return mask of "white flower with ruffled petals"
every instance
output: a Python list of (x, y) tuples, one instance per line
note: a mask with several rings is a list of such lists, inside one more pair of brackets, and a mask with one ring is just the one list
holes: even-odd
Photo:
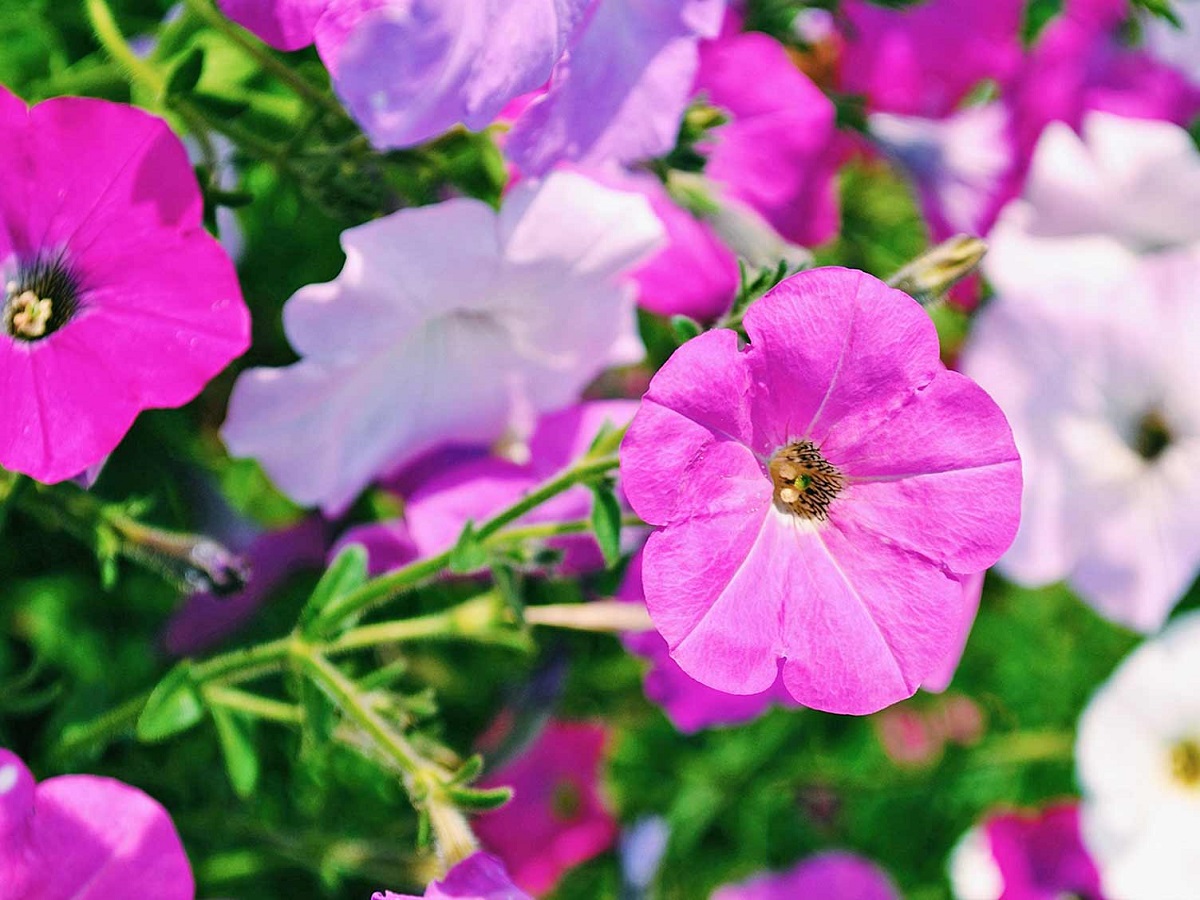
[(404, 210), (343, 233), (346, 265), (336, 281), (302, 288), (284, 310), (285, 331), (302, 360), (286, 368), (250, 370), (236, 384), (223, 434), (233, 455), (255, 457), (282, 490), (299, 502), (338, 512), (374, 479), (442, 443), (488, 443), (529, 428), (537, 415), (577, 401), (581, 390), (607, 366), (639, 360), (642, 350), (636, 331), (633, 290), (622, 277), (660, 244), (663, 228), (643, 197), (606, 188), (576, 172), (556, 172), (540, 183), (526, 182), (509, 192), (499, 213), (476, 199), (454, 199), (433, 206)]
[(1172, 623), (1159, 637), (1147, 641), (1130, 655), (1093, 697), (1081, 718), (1076, 748), (1077, 774), (1084, 797), (1081, 810), (1083, 838), (1098, 866), (1106, 895), (1124, 900), (1156, 900), (1195, 897), (1200, 883), (1200, 613), (1191, 613)]

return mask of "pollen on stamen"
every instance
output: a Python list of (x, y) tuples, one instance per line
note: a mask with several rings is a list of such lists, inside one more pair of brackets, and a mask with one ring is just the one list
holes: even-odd
[(28, 342), (37, 341), (48, 337), (72, 319), (79, 306), (79, 285), (71, 270), (61, 258), (50, 258), (19, 266), (16, 278), (8, 281), (4, 287), (4, 302), (0, 315), (0, 324), (7, 336)]
[(784, 446), (770, 459), (769, 470), (774, 489), (774, 501), (777, 508), (803, 519), (822, 521), (827, 519), (830, 505), (845, 486), (845, 478), (841, 471), (827, 461), (813, 442), (806, 440)]

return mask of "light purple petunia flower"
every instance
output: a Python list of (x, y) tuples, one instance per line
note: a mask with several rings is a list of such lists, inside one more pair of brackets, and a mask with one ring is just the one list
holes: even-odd
[(513, 884), (500, 861), (484, 852), (477, 852), (453, 867), (445, 877), (430, 884), (421, 897), (384, 891), (373, 894), (372, 900), (530, 900), (529, 896)]
[(317, 45), (333, 76), (337, 93), (377, 147), (385, 148), (405, 147), (433, 138), (459, 123), (478, 131), (490, 124), (511, 100), (544, 84), (567, 47), (567, 42), (587, 3), (583, 0), (414, 0), (407, 2), (374, 3), (379, 7), (359, 17), (344, 18), (339, 29), (317, 27)]
[[(797, 707), (779, 678), (765, 691), (749, 695), (729, 694), (706, 686), (685, 673), (671, 657), (667, 643), (656, 631), (624, 634), (622, 641), (629, 651), (649, 661), (651, 666), (644, 679), (644, 689), (647, 699), (659, 706), (678, 730), (684, 733), (691, 733), (716, 726), (732, 725), (752, 721), (776, 705)], [(633, 602), (644, 603), (642, 584), (642, 555), (639, 551), (631, 560), (617, 597)]]
[(487, 776), (480, 786), (510, 786), (515, 790), (512, 800), (500, 809), (480, 815), (472, 824), (483, 846), (503, 860), (517, 885), (536, 896), (550, 891), (567, 870), (611, 848), (617, 839), (618, 826), (598, 785), (608, 733), (603, 726), (591, 723), (551, 721), (532, 746), (513, 761)]
[(162, 806), (143, 792), (113, 779), (88, 775), (61, 775), (37, 784), (23, 762), (11, 751), (0, 748), (0, 896), (8, 900), (117, 900), (134, 896), (163, 900), (192, 900), (195, 890), (190, 864), (172, 821)]
[(302, 360), (288, 368), (250, 370), (236, 384), (223, 434), (234, 454), (256, 457), (280, 487), (299, 502), (319, 504), (327, 511), (340, 511), (371, 481), (445, 443), (490, 443), (510, 434), (527, 436), (537, 415), (573, 403), (587, 384), (609, 365), (637, 361), (643, 352), (636, 334), (632, 289), (621, 278), (658, 246), (663, 230), (644, 198), (606, 188), (574, 172), (555, 172), (539, 184), (524, 182), (507, 195), (500, 213), (477, 200), (455, 199), (433, 206), (404, 210), (343, 233), (347, 263), (336, 282), (302, 288), (284, 308), (285, 329)]
[(953, 850), (949, 863), (949, 875), (954, 895), (969, 900), (1055, 900), (1067, 896), (1090, 900), (1103, 898), (1098, 871), (1081, 840), (1078, 804), (1069, 803), (1052, 806), (1035, 813), (1008, 812), (994, 814), (965, 834)]
[(832, 268), (804, 272), (787, 279), (749, 309), (744, 322), (751, 344), (743, 349), (734, 330), (708, 331), (680, 348), (655, 376), (622, 446), (621, 476), (632, 509), (655, 528), (645, 548), (643, 579), (649, 613), (682, 670), (705, 685), (731, 693), (752, 694), (767, 690), (780, 674), (794, 700), (827, 711), (864, 714), (911, 695), (946, 657), (960, 632), (961, 576), (989, 567), (1011, 543), (1018, 519), (1022, 471), (1010, 430), (1000, 410), (973, 381), (943, 367), (932, 321), (912, 298), (861, 272)]
[(710, 900), (799, 900), (803, 898), (826, 898), (830, 900), (899, 900), (900, 894), (888, 876), (871, 862), (854, 854), (842, 851), (829, 851), (807, 858), (787, 872), (760, 875), (739, 884), (722, 886), (715, 891)]
[(250, 322), (231, 261), (202, 225), (202, 199), (183, 146), (163, 121), (131, 107), (94, 99), (57, 98), (28, 109), (20, 99), (0, 87), (0, 298), (0, 465), (46, 482), (63, 481), (97, 465), (116, 447), (142, 409), (183, 406), (249, 345)]
[(697, 71), (699, 40), (719, 33), (726, 0), (599, 0), (591, 5), (585, 24), (577, 31), (552, 77), (547, 92), (526, 109), (514, 125), (507, 143), (507, 152), (520, 169), (528, 175), (542, 175), (559, 162), (570, 161), (584, 164), (627, 163), (667, 153), (674, 145)]
[[(358, 526), (345, 532), (338, 544), (360, 543), (366, 547), (372, 573), (381, 573), (421, 557), (437, 554), (453, 546), (469, 520), (477, 524), (520, 500), (528, 492), (584, 455), (605, 424), (617, 429), (628, 424), (636, 408), (636, 401), (613, 400), (583, 403), (542, 417), (527, 444), (528, 460), (520, 463), (496, 455), (452, 465), (422, 483), (406, 498), (404, 520)], [(519, 525), (586, 520), (592, 505), (592, 493), (579, 485), (541, 505), (515, 522)], [(575, 574), (604, 568), (603, 556), (592, 535), (582, 534), (556, 537), (547, 541), (547, 546), (564, 552), (559, 571)]]

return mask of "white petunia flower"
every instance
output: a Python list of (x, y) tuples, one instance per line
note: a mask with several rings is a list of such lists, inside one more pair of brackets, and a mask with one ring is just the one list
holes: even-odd
[(1183, 27), (1177, 28), (1159, 16), (1147, 13), (1142, 24), (1145, 43), (1150, 52), (1160, 60), (1181, 70), (1196, 84), (1200, 84), (1200, 0), (1178, 0), (1171, 6), (1179, 18)]
[(1022, 198), (1007, 205), (989, 236), (990, 250), (984, 270), (1001, 297), (1013, 290), (1029, 293), (1051, 288), (1055, 283), (1102, 285), (1126, 273), (1140, 256), (1195, 245), (1200, 239), (1200, 155), (1187, 131), (1167, 122), (1126, 118), (1094, 111), (1084, 120), (1081, 137), (1060, 121), (1047, 126), (1037, 146)]
[(1025, 473), (1022, 519), (1016, 541), (997, 567), (1012, 579), (1031, 587), (1065, 579), (1096, 609), (1113, 620), (1145, 632), (1159, 629), (1200, 568), (1200, 341), (1200, 156), (1183, 130), (1165, 124), (1094, 115), (1086, 121), (1084, 142), (1066, 128), (1051, 126), (1039, 147), (1026, 197), (1005, 208), (984, 267), (999, 296), (979, 317), (961, 367), (993, 395), (1013, 426)]
[(1200, 890), (1200, 613), (1191, 613), (1177, 620), (1158, 637), (1146, 642), (1127, 658), (1090, 701), (1081, 718), (1076, 748), (1077, 774), (1084, 797), (1081, 811), (1083, 837), (1100, 870), (1106, 895), (1127, 900), (1197, 897)]
[(539, 183), (524, 182), (509, 193), (499, 214), (479, 200), (455, 199), (433, 206), (405, 210), (344, 232), (341, 240), (348, 259), (337, 281), (302, 288), (284, 310), (285, 331), (302, 360), (286, 368), (250, 370), (236, 384), (223, 434), (233, 455), (256, 457), (279, 487), (299, 502), (338, 512), (375, 478), (442, 443), (488, 443), (530, 427), (537, 414), (569, 405), (605, 367), (638, 360), (643, 350), (636, 334), (633, 291), (621, 277), (654, 250), (662, 239), (662, 226), (643, 197), (606, 188), (577, 173), (558, 171)]

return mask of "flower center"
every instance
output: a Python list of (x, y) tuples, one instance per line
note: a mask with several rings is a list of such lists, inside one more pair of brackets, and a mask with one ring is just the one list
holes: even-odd
[(1154, 461), (1165, 451), (1172, 441), (1172, 434), (1162, 415), (1158, 410), (1152, 409), (1140, 420), (1134, 441), (1134, 449), (1146, 461)]
[(562, 780), (556, 784), (553, 790), (551, 800), (551, 814), (556, 821), (567, 823), (576, 820), (582, 812), (583, 800), (580, 790), (577, 785), (568, 780)]
[(822, 521), (827, 519), (829, 506), (845, 485), (844, 475), (826, 460), (813, 442), (806, 440), (791, 444), (777, 451), (770, 461), (769, 470), (774, 489), (773, 495), (776, 507), (801, 518)]
[(16, 278), (5, 285), (5, 298), (0, 317), (4, 332), (11, 337), (28, 342), (40, 340), (54, 333), (71, 319), (79, 306), (79, 290), (76, 278), (60, 259), (52, 259), (19, 266)]
[(1175, 781), (1187, 788), (1192, 789), (1200, 788), (1200, 742), (1193, 738), (1187, 738), (1177, 742), (1171, 747), (1170, 754), (1171, 773)]

